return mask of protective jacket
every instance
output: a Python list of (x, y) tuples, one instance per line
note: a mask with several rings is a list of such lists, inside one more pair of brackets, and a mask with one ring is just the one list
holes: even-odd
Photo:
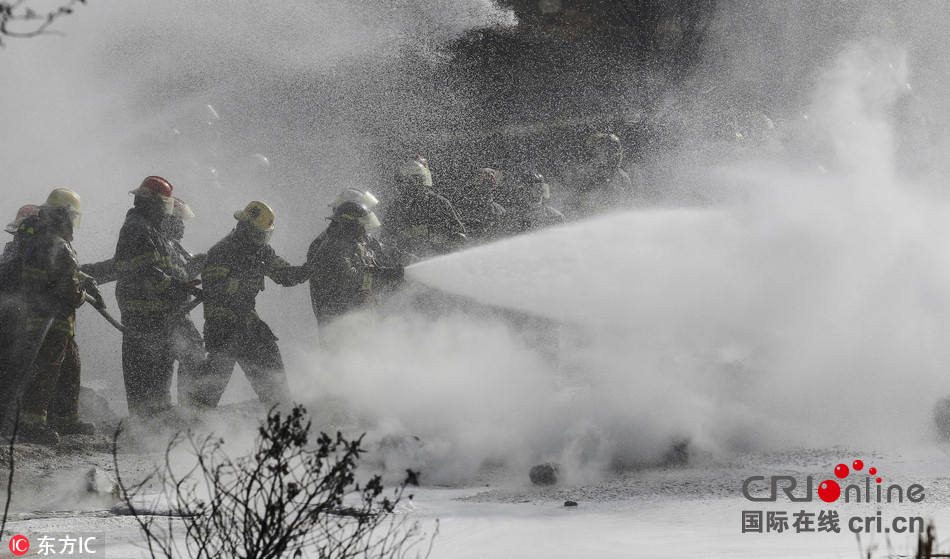
[(401, 252), (423, 257), (449, 252), (458, 246), (464, 238), (466, 229), (450, 201), (429, 188), (407, 187), (392, 203), (386, 211), (382, 232), (384, 241), (394, 246)]
[(213, 407), (217, 405), (227, 385), (236, 363), (240, 365), (260, 400), (268, 406), (288, 400), (289, 390), (282, 360), (275, 335), (256, 313), (256, 296), (264, 287), (265, 276), (284, 286), (293, 286), (307, 280), (311, 271), (305, 266), (293, 266), (277, 255), (269, 245), (254, 245), (243, 238), (235, 229), (210, 249), (202, 274), (205, 318), (204, 335), (208, 356), (207, 375), (191, 388), (189, 398), (194, 405)]
[(516, 207), (509, 210), (504, 223), (504, 230), (506, 234), (513, 235), (524, 233), (536, 229), (560, 224), (565, 222), (565, 217), (561, 212), (554, 208), (542, 203), (524, 207)]
[(140, 211), (134, 208), (129, 211), (119, 235), (115, 257), (115, 269), (117, 274), (116, 297), (125, 326), (139, 331), (165, 328), (168, 316), (179, 308), (187, 296), (180, 290), (174, 288), (174, 283), (186, 280), (186, 272), (174, 259), (168, 242)]
[(506, 209), (500, 204), (489, 198), (481, 198), (462, 199), (456, 206), (467, 232), (472, 238), (482, 240), (490, 240), (496, 236), (506, 217)]
[[(46, 422), (48, 410), (65, 423), (78, 422), (78, 400), (80, 381), (80, 361), (75, 339), (75, 309), (83, 303), (85, 294), (80, 283), (77, 256), (69, 242), (53, 232), (39, 232), (23, 256), (22, 289), (28, 302), (26, 314), (26, 335), (36, 350), (23, 396), (21, 420), (27, 423), (41, 424)], [(48, 332), (43, 328), (52, 317)], [(26, 347), (30, 354), (35, 353)]]
[(374, 304), (381, 291), (393, 282), (385, 277), (384, 268), (379, 256), (374, 248), (378, 244), (342, 235), (331, 228), (313, 242), (308, 250), (307, 261), (313, 272), (310, 282), (310, 291), (313, 311), (319, 323), (323, 323), (352, 309)]
[(23, 256), (22, 269), (22, 290), (27, 301), (26, 326), (28, 332), (38, 332), (49, 315), (54, 317), (49, 331), (59, 331), (73, 337), (75, 331), (75, 309), (84, 302), (84, 293), (79, 280), (80, 269), (76, 253), (69, 242), (54, 233), (40, 233), (30, 245)]
[(565, 202), (563, 206), (572, 218), (581, 218), (604, 212), (606, 209), (623, 207), (633, 193), (633, 184), (629, 175), (621, 169), (606, 169), (590, 168), (580, 172), (573, 182), (571, 194)]
[(33, 240), (38, 216), (30, 216), (21, 223), (12, 240), (6, 244), (0, 259), (0, 375), (14, 366), (18, 345), (22, 341), (27, 299), (22, 294), (22, 269), (23, 255), (29, 245)]
[(202, 275), (205, 300), (204, 307), (205, 320), (228, 328), (241, 325), (257, 319), (256, 306), (256, 296), (264, 287), (265, 276), (284, 286), (293, 286), (306, 281), (310, 274), (305, 266), (293, 266), (277, 255), (270, 245), (251, 246), (240, 238), (236, 231), (232, 232), (209, 250)]

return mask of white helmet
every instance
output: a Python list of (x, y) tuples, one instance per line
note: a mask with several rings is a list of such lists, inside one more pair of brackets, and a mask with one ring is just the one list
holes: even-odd
[(366, 207), (367, 210), (372, 211), (378, 205), (379, 201), (373, 194), (368, 191), (362, 191), (355, 188), (345, 188), (329, 206), (332, 210), (336, 210), (337, 207), (346, 202), (355, 202)]
[(397, 178), (414, 186), (433, 187), (432, 175), (426, 159), (420, 156), (417, 156), (405, 163), (398, 169)]

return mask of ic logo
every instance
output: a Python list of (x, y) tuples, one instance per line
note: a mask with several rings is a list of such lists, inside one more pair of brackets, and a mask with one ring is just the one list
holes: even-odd
[(25, 536), (17, 535), (12, 537), (9, 543), (9, 548), (12, 553), (17, 556), (23, 556), (29, 549), (30, 545), (28, 540)]

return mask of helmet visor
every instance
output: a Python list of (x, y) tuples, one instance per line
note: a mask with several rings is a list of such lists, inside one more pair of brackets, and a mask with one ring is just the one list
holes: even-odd
[(379, 228), (381, 224), (378, 218), (374, 212), (370, 211), (366, 215), (358, 221), (368, 229), (374, 229)]

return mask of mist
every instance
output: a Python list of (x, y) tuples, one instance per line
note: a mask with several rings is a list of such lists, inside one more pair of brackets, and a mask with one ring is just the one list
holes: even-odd
[[(947, 393), (948, 278), (947, 125), (946, 10), (941, 2), (814, 2), (794, 6), (722, 1), (697, 68), (658, 100), (658, 119), (675, 120), (683, 136), (673, 146), (630, 161), (659, 195), (639, 207), (434, 259), (409, 268), (407, 278), (472, 301), (473, 309), (434, 317), (411, 308), (412, 285), (367, 329), (342, 330), (348, 342), (333, 354), (319, 351), (306, 288), (268, 287), (258, 298), (258, 311), (279, 337), (291, 385), (330, 428), (346, 425), (367, 429), (385, 469), (419, 468), (430, 483), (469, 481), (486, 464), (502, 464), (517, 472), (538, 461), (558, 461), (573, 481), (591, 479), (608, 467), (657, 462), (675, 441), (689, 440), (696, 456), (804, 445), (864, 445), (889, 448), (928, 441), (932, 404)], [(470, 125), (473, 99), (449, 84), (435, 89), (424, 74), (448, 64), (441, 45), (473, 27), (517, 25), (512, 15), (486, 0), (403, 1), (382, 6), (347, 3), (284, 2), (273, 6), (233, 1), (226, 9), (144, 1), (90, 3), (55, 24), (61, 34), (9, 42), (0, 54), (3, 136), (0, 163), (9, 216), (22, 204), (41, 202), (53, 187), (71, 187), (83, 197), (83, 225), (74, 242), (82, 263), (110, 257), (134, 187), (148, 174), (164, 175), (199, 216), (187, 225), (185, 247), (201, 253), (233, 227), (232, 212), (256, 198), (276, 211), (275, 250), (293, 263), (302, 262), (307, 245), (325, 226), (326, 206), (343, 186), (386, 190), (374, 153), (407, 150), (413, 134)], [(83, 379), (124, 410), (118, 336), (89, 309), (79, 310)], [(537, 351), (512, 321), (484, 308), (508, 308), (555, 323), (561, 353), (556, 364)], [(225, 398), (233, 403), (252, 395), (238, 370)]]

